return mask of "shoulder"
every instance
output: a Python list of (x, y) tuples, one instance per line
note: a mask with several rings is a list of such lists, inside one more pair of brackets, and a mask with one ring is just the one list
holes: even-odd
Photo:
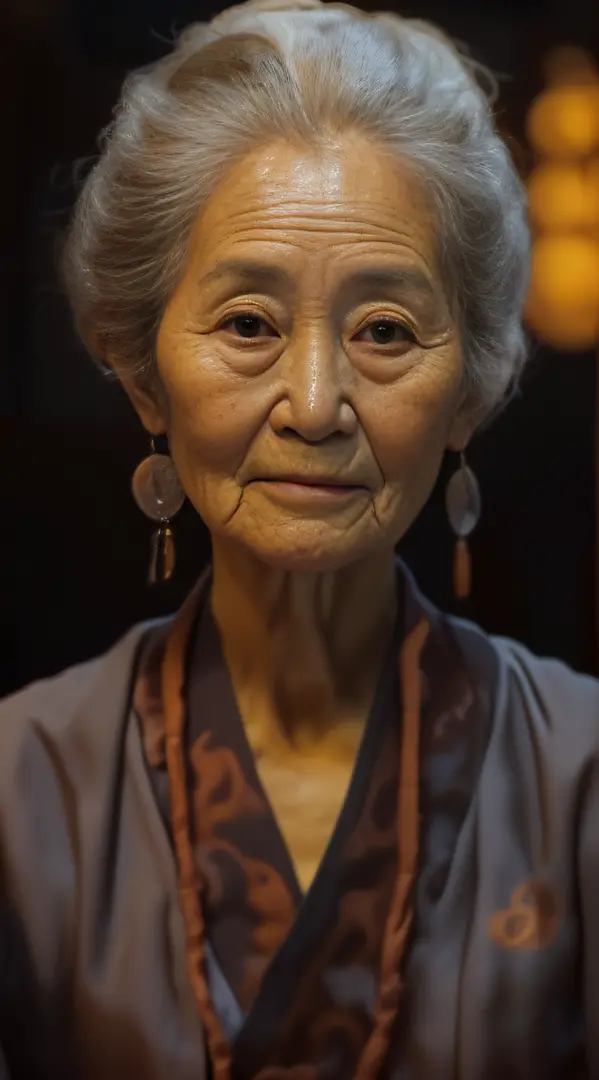
[(571, 720), (579, 716), (587, 716), (595, 722), (599, 720), (599, 679), (577, 672), (558, 659), (537, 656), (521, 644), (510, 639), (496, 637), (491, 639), (510, 679), (524, 698), (531, 703), (541, 703), (554, 714)]
[(2, 926), (15, 956), (15, 965), (27, 963), (39, 980), (52, 987), (62, 970), (76, 920), (90, 915), (81, 916), (83, 897), (88, 893), (93, 906), (101, 874), (96, 857), (113, 845), (115, 824), (122, 804), (128, 760), (127, 754), (131, 697), (138, 656), (151, 625), (136, 626), (104, 655), (23, 689), (0, 703), (0, 914), (5, 920)]
[(539, 657), (522, 644), (512, 639), (487, 633), (479, 626), (469, 621), (451, 616), (443, 616), (455, 634), (468, 660), (485, 652), (493, 655), (501, 676), (529, 700), (533, 697), (538, 703), (542, 701), (556, 708), (573, 704), (599, 710), (599, 680), (589, 675), (577, 672), (559, 659), (550, 657)]
[(81, 828), (81, 813), (98, 814), (121, 776), (133, 685), (139, 652), (151, 624), (135, 626), (103, 656), (76, 666), (54, 677), (35, 683), (0, 702), (0, 850), (4, 873), (16, 880), (31, 873), (31, 852), (36, 853), (38, 867), (44, 865), (43, 878), (48, 883), (59, 869), (46, 864), (46, 852), (51, 850), (53, 860), (57, 859), (62, 843), (67, 865), (72, 841), (71, 831), (75, 820)]
[(491, 712), (491, 728), (507, 732), (526, 728), (547, 745), (568, 744), (573, 754), (584, 746), (589, 751), (599, 746), (599, 680), (575, 671), (558, 659), (538, 657), (523, 645), (511, 639), (490, 634), (473, 622), (440, 612), (420, 591), (409, 570), (400, 562), (400, 569), (406, 583), (408, 620), (413, 624), (418, 616), (424, 616), (432, 626), (449, 631), (475, 683), (480, 687)]
[(0, 701), (0, 775), (6, 776), (8, 768), (15, 765), (15, 756), (23, 753), (32, 742), (57, 745), (71, 742), (87, 728), (92, 729), (98, 717), (102, 717), (102, 728), (107, 738), (112, 718), (117, 721), (125, 710), (130, 693), (133, 674), (140, 646), (152, 624), (145, 623), (135, 626), (105, 654), (70, 668), (55, 676), (38, 681)]
[(483, 680), (489, 681), (489, 671), (494, 670), (492, 726), (498, 739), (505, 738), (513, 745), (533, 744), (541, 756), (548, 754), (578, 774), (599, 757), (599, 681), (589, 675), (578, 673), (559, 659), (537, 656), (522, 644), (511, 639), (487, 634), (474, 624), (452, 617), (449, 622), (457, 637), (468, 666), (482, 671)]

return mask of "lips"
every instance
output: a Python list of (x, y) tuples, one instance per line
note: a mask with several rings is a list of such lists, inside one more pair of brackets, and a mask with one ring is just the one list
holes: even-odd
[(286, 474), (265, 478), (258, 478), (254, 481), (263, 491), (270, 500), (304, 516), (308, 516), (337, 513), (349, 503), (362, 496), (368, 491), (364, 486), (342, 480), (338, 477), (327, 476), (323, 474), (317, 475)]
[(297, 474), (284, 474), (274, 476), (256, 477), (255, 479), (260, 482), (286, 484), (294, 484), (299, 486), (329, 488), (348, 488), (353, 489), (365, 486), (350, 480), (340, 479), (339, 477), (323, 475), (317, 475), (311, 474), (308, 476)]

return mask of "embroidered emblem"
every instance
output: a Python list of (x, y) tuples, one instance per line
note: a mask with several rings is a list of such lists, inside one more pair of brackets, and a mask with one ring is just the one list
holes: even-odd
[(495, 912), (490, 916), (488, 927), (489, 936), (494, 943), (505, 949), (532, 950), (548, 946), (555, 939), (561, 919), (558, 900), (555, 890), (545, 882), (532, 879), (518, 886), (512, 894), (509, 907)]

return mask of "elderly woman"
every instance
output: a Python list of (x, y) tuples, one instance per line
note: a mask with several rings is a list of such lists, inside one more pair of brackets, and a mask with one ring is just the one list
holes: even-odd
[(433, 27), (396, 17), (300, 0), (295, 5), (249, 4), (187, 31), (168, 58), (132, 78), (80, 198), (65, 253), (67, 280), (78, 325), (91, 350), (117, 373), (152, 440), (166, 435), (170, 454), (151, 453), (134, 475), (134, 495), (158, 525), (153, 570), (168, 574), (174, 557), (170, 520), (186, 495), (211, 530), (213, 565), (173, 620), (134, 628), (107, 656), (23, 691), (4, 704), (0, 717), (0, 849), (2, 864), (2, 1047), (10, 1080), (501, 1080), (599, 1077), (599, 689), (594, 682), (432, 609), (394, 558), (394, 547), (427, 501), (447, 449), (463, 457), (447, 499), (459, 541), (458, 578), (468, 576), (463, 538), (477, 517), (477, 492), (463, 455), (475, 429), (514, 387), (526, 353), (520, 319), (529, 262), (523, 194), (473, 68)]

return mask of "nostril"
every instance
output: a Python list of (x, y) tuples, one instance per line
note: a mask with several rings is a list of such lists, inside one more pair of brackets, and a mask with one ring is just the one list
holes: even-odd
[(343, 444), (345, 454), (347, 455), (347, 437), (339, 432), (330, 433), (320, 438), (306, 436), (306, 434), (298, 431), (289, 426), (277, 432), (277, 438), (284, 441), (288, 445), (295, 445), (299, 448), (318, 446), (330, 452), (337, 452)]

